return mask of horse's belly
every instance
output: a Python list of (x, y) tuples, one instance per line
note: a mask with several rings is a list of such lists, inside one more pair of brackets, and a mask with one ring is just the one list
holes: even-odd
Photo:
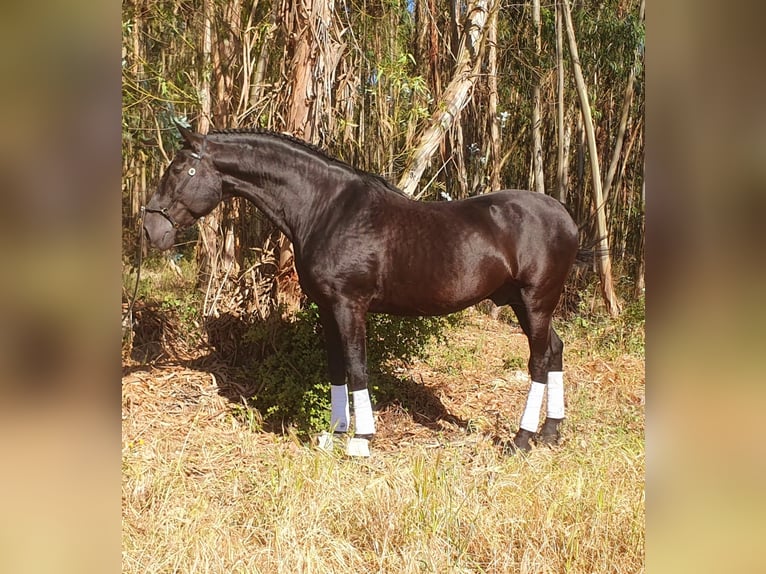
[(481, 296), (468, 299), (445, 300), (429, 299), (413, 299), (405, 300), (401, 299), (377, 300), (373, 300), (368, 311), (375, 313), (382, 313), (405, 316), (431, 316), (444, 315), (456, 312), (466, 308), (486, 298), (486, 296)]
[(398, 280), (389, 280), (371, 302), (370, 311), (403, 315), (441, 315), (459, 311), (488, 297), (503, 285), (508, 279), (507, 274), (502, 266), (489, 265), (468, 270), (446, 272), (436, 275), (413, 269), (411, 274)]

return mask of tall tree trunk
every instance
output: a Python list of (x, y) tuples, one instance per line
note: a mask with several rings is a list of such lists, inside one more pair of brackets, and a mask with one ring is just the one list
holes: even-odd
[[(290, 96), (288, 100), (286, 130), (294, 135), (315, 144), (320, 141), (322, 127), (332, 130), (332, 117), (331, 92), (335, 79), (335, 72), (343, 47), (333, 36), (334, 0), (302, 0), (293, 5), (292, 29), (287, 32), (294, 39), (291, 64), (292, 75), (290, 85)], [(292, 246), (285, 237), (280, 237), (279, 272), (281, 276), (294, 275), (294, 252)], [(297, 301), (287, 301), (288, 305)]]
[[(639, 298), (644, 292), (645, 288), (645, 220), (644, 220), (640, 229), (641, 239), (641, 246), (639, 254), (639, 263), (636, 274), (635, 288), (634, 295)], [(641, 206), (642, 204), (642, 212), (645, 204), (645, 178), (642, 176)]]
[(542, 75), (540, 70), (541, 50), (541, 27), (540, 0), (533, 0), (533, 23), (535, 30), (535, 53), (536, 63), (535, 67), (536, 77), (533, 89), (533, 114), (532, 123), (533, 157), (534, 188), (537, 192), (544, 193), (545, 191), (543, 167), (541, 115), (541, 91), (540, 84), (542, 80)]
[(461, 35), (460, 25), (459, 24), (462, 20), (462, 0), (449, 0), (450, 20), (449, 46), (448, 51), (449, 55), (456, 60), (456, 56), (459, 50)]
[(259, 102), (264, 88), (264, 76), (273, 47), (272, 40), (277, 29), (279, 20), (279, 10), (280, 2), (273, 0), (272, 7), (269, 23), (264, 31), (260, 51), (251, 82), (249, 97), (248, 110), (253, 110)]
[(556, 192), (555, 196), (560, 202), (565, 202), (566, 196), (566, 176), (565, 172), (568, 158), (567, 150), (568, 146), (566, 129), (564, 123), (564, 113), (565, 109), (564, 92), (564, 73), (563, 50), (563, 27), (561, 10), (557, 2), (555, 9), (556, 51), (557, 87), (557, 128), (558, 142)]
[[(622, 150), (630, 111), (633, 100), (634, 88), (635, 81), (641, 57), (640, 50), (636, 49), (633, 65), (631, 67), (625, 91), (619, 126), (610, 164), (607, 173), (603, 188), (604, 202), (608, 199), (611, 190), (614, 177), (617, 171)], [(645, 0), (641, 0), (639, 11), (639, 20), (643, 22), (645, 11)]]
[[(198, 283), (202, 285), (206, 284), (208, 293), (213, 289), (218, 270), (219, 236), (221, 225), (221, 209), (216, 209), (206, 217), (199, 227), (199, 238), (197, 255), (198, 263)], [(212, 101), (210, 80), (212, 64), (212, 34), (213, 0), (203, 0), (202, 45), (201, 50), (199, 94), (201, 113), (198, 119), (197, 128), (199, 133), (206, 134), (210, 129)]]
[(443, 57), (440, 51), (440, 47), (437, 18), (440, 12), (436, 5), (436, 0), (418, 0), (415, 7), (416, 29), (416, 59), (423, 64), (427, 63), (425, 76), (431, 89), (431, 93), (434, 98), (439, 99), (441, 92), (441, 82), (439, 64)]
[(569, 163), (572, 133), (572, 124), (569, 119), (565, 119), (564, 123), (563, 150), (563, 161), (561, 166), (559, 190), (559, 200), (563, 203), (567, 204), (568, 200), (569, 178), (569, 173), (570, 161)]
[[(311, 112), (315, 99), (315, 88), (313, 80), (313, 72), (316, 55), (313, 31), (314, 16), (317, 4), (324, 0), (297, 0), (290, 5), (291, 12), (287, 32), (289, 49), (292, 55), (289, 69), (292, 73), (289, 79), (289, 92), (285, 131), (314, 144), (316, 132)], [(287, 237), (280, 233), (277, 245), (278, 252), (277, 263), (278, 268), (277, 281), (279, 288), (278, 299), (291, 311), (299, 307), (299, 299), (290, 285), (296, 281), (296, 272), (294, 268), (294, 249)]]
[(491, 15), (487, 34), (488, 48), (488, 116), (490, 136), (490, 159), (488, 163), (489, 179), (489, 191), (501, 190), (500, 165), (500, 134), (498, 112), (497, 44), (497, 29), (498, 11), (493, 11)]
[(199, 92), (201, 111), (201, 115), (198, 121), (198, 132), (205, 134), (209, 131), (210, 124), (212, 102), (211, 93), (211, 85), (210, 81), (212, 64), (211, 60), (212, 48), (212, 36), (213, 0), (203, 0), (203, 27), (202, 56), (200, 68), (200, 87)]
[(583, 118), (582, 113), (575, 113), (576, 120), (577, 170), (577, 190), (578, 196), (583, 197), (585, 188), (585, 151), (587, 144)]
[(418, 183), (430, 161), (431, 157), (467, 102), (469, 94), (475, 83), (481, 64), (481, 55), (486, 26), (490, 12), (495, 9), (495, 0), (473, 0), (468, 8), (466, 22), (462, 36), (454, 75), (444, 92), (443, 96), (436, 107), (437, 111), (433, 114), (428, 126), (422, 134), (416, 147), (409, 157), (398, 185), (406, 194), (412, 196)]
[(323, 123), (330, 130), (332, 126), (331, 92), (335, 79), (335, 73), (343, 48), (334, 35), (333, 25), (334, 15), (334, 0), (305, 0), (294, 5), (292, 30), (287, 33), (294, 38), (291, 63), (292, 78), (290, 84), (290, 96), (287, 107), (286, 130), (311, 143), (318, 143), (320, 139), (319, 130)]
[(241, 63), (235, 61), (237, 56), (242, 54), (241, 20), (242, 16), (242, 0), (226, 0), (225, 4), (218, 4), (220, 25), (216, 29), (216, 40), (214, 50), (214, 59), (213, 76), (215, 80), (216, 96), (213, 106), (213, 121), (215, 125), (225, 128), (236, 127), (236, 107), (235, 98), (237, 77), (241, 72)]
[(289, 81), (289, 99), (287, 105), (286, 130), (290, 133), (309, 142), (313, 142), (315, 124), (309, 122), (311, 106), (314, 99), (314, 86), (312, 81), (313, 61), (312, 50), (313, 46), (312, 25), (311, 17), (317, 3), (323, 0), (298, 0), (292, 4), (291, 27), (287, 32), (292, 41), (292, 55), (290, 68), (292, 75)]
[(614, 289), (611, 268), (611, 263), (605, 207), (603, 200), (598, 154), (593, 123), (590, 112), (590, 106), (587, 90), (583, 76), (568, 0), (562, 0), (570, 53), (587, 138), (592, 175), (593, 199), (595, 205), (598, 240), (598, 252), (597, 257), (601, 288), (607, 311), (613, 318), (620, 314), (620, 306)]
[[(131, 195), (131, 224), (134, 223), (140, 212), (140, 207), (146, 203), (146, 157), (143, 151), (133, 152), (131, 143), (128, 139), (125, 143), (124, 157), (130, 157), (131, 170), (133, 174), (133, 182), (129, 187)], [(134, 17), (132, 35), (132, 59), (130, 70), (134, 78), (138, 81), (142, 80), (144, 75), (141, 37), (143, 28), (143, 0), (136, 0), (134, 8)]]
[[(235, 93), (236, 80), (239, 67), (234, 64), (236, 56), (241, 53), (241, 38), (240, 33), (242, 13), (242, 0), (227, 0), (224, 5), (219, 4), (221, 26), (216, 27), (216, 36), (213, 73), (216, 87), (216, 97), (212, 107), (214, 124), (222, 128), (237, 127)], [(223, 241), (221, 247), (221, 264), (226, 276), (236, 277), (244, 264), (241, 236), (237, 231), (243, 210), (243, 200), (237, 198), (226, 205), (222, 215), (221, 227), (223, 231)]]

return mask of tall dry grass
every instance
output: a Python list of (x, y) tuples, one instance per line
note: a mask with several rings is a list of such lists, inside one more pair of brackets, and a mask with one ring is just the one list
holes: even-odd
[[(437, 573), (635, 573), (644, 571), (644, 467), (643, 360), (633, 355), (601, 357), (596, 350), (575, 346), (567, 370), (568, 414), (561, 448), (538, 448), (526, 456), (506, 456), (492, 443), (490, 421), (474, 432), (429, 430), (375, 446), (371, 459), (354, 460), (318, 451), (289, 433), (278, 435), (258, 431), (257, 417), (249, 419), (220, 395), (215, 374), (177, 366), (152, 369), (134, 366), (123, 382), (123, 571), (127, 573), (342, 573), (346, 572)], [(488, 414), (465, 412), (482, 404), (476, 393), (502, 401), (510, 419), (519, 417), (527, 383), (512, 370), (501, 370), (503, 342), (520, 347), (524, 337), (511, 334), (507, 325), (474, 315), (470, 323), (451, 335), (450, 343), (435, 349), (430, 360), (412, 368), (426, 373), (425, 384), (436, 385), (449, 409), (466, 399), (460, 416), (488, 422)], [(453, 357), (462, 356), (468, 366), (461, 370)], [(379, 417), (403, 417), (402, 412), (383, 413)]]

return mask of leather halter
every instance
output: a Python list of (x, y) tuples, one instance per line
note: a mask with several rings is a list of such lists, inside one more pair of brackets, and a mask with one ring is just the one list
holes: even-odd
[[(173, 228), (177, 230), (184, 227), (173, 219), (169, 212), (169, 208), (165, 207), (158, 209), (142, 206), (141, 208), (142, 212), (149, 213), (156, 213), (162, 215), (166, 220), (170, 222)], [(196, 169), (194, 167), (190, 167), (187, 172), (189, 176), (181, 185), (177, 193), (179, 196), (196, 173)], [(202, 160), (204, 150), (206, 143), (206, 139), (204, 139), (199, 153), (195, 152), (191, 152), (191, 157), (196, 160)]]

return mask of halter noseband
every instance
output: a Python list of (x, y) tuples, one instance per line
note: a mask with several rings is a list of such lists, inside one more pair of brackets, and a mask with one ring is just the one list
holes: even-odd
[[(167, 206), (160, 209), (156, 209), (143, 206), (141, 208), (142, 212), (149, 213), (156, 213), (162, 215), (166, 220), (170, 222), (173, 228), (177, 230), (183, 228), (183, 226), (177, 223), (170, 214)], [(187, 172), (190, 177), (184, 181), (179, 190), (178, 193), (180, 195), (193, 176), (197, 173), (195, 167), (190, 167)], [(195, 152), (191, 152), (191, 157), (196, 160), (202, 160), (203, 154), (206, 144), (206, 139), (204, 139), (199, 153)]]

